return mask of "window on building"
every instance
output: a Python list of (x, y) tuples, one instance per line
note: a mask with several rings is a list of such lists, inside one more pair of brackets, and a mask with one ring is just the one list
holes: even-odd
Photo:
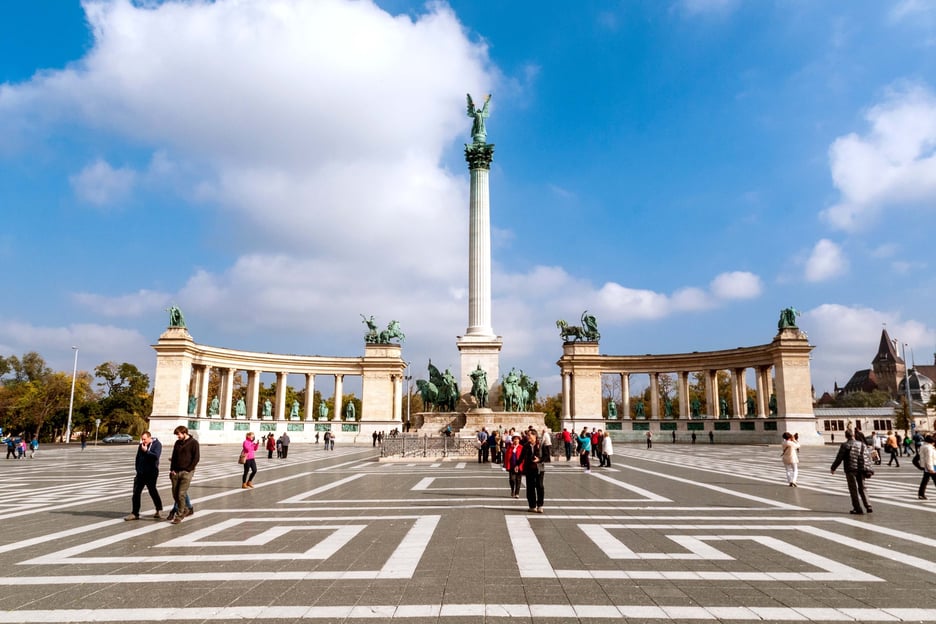
[(845, 430), (845, 420), (823, 420), (823, 426), (825, 431), (841, 431)]
[(873, 420), (875, 431), (885, 431), (893, 429), (892, 424), (892, 420), (888, 419), (883, 419), (879, 420)]

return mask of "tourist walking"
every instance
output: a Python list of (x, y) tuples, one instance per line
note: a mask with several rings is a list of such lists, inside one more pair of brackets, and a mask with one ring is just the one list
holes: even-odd
[(188, 513), (188, 507), (185, 503), (186, 496), (193, 477), (195, 469), (200, 459), (199, 443), (189, 433), (187, 427), (181, 425), (173, 429), (177, 439), (174, 445), (170, 461), (170, 480), (172, 484), (172, 492), (177, 512), (171, 522), (178, 525)]
[(602, 465), (610, 468), (612, 464), (613, 448), (612, 440), (609, 432), (605, 432), (603, 436), (601, 444), (602, 444), (601, 451)]
[[(651, 449), (652, 447), (652, 436), (653, 438), (652, 432), (648, 430), (646, 434), (646, 441), (647, 449)], [(674, 433), (674, 443), (675, 441), (675, 431)]]
[(584, 428), (581, 434), (578, 438), (580, 453), (580, 460), (585, 473), (588, 474), (591, 472), (590, 458), (591, 446), (591, 438), (586, 428)]
[(527, 496), (529, 512), (538, 513), (543, 513), (544, 495), (544, 484), (545, 466), (542, 460), (542, 448), (535, 430), (529, 430), (527, 434), (527, 442), (522, 448), (521, 462), (523, 474), (526, 480)]
[(282, 447), (282, 458), (285, 459), (288, 457), (288, 451), (291, 440), (290, 439), (287, 432), (284, 432), (281, 437)]
[(268, 459), (272, 459), (274, 453), (276, 449), (276, 444), (273, 433), (269, 433), (266, 438), (265, 447), (268, 453)]
[(29, 458), (31, 459), (35, 457), (35, 454), (38, 449), (39, 443), (38, 438), (34, 436), (29, 443)]
[(523, 450), (520, 444), (521, 437), (518, 435), (514, 435), (511, 440), (510, 446), (505, 449), (504, 456), (504, 469), (508, 474), (511, 498), (519, 498), (520, 487), (522, 480), (522, 456)]
[(487, 442), (488, 434), (485, 427), (483, 427), (477, 434), (478, 463), (484, 463), (488, 462), (488, 449)]
[(783, 462), (789, 487), (797, 487), (798, 471), (798, 465), (799, 461), (798, 456), (800, 445), (788, 431), (783, 434), (782, 453), (782, 461)]
[(573, 448), (572, 439), (572, 434), (568, 429), (564, 428), (562, 432), (562, 439), (564, 446), (566, 461), (570, 461), (572, 453)]
[(255, 453), (259, 446), (259, 441), (255, 440), (254, 432), (248, 432), (242, 446), (242, 453), (244, 457), (242, 483), (242, 489), (254, 488), (252, 482), (257, 472), (257, 466), (255, 457)]
[(898, 457), (899, 453), (899, 448), (896, 436), (894, 432), (889, 430), (887, 435), (886, 442), (887, 450), (891, 456), (888, 464), (890, 467), (895, 461), (898, 468), (900, 466)]
[(865, 444), (855, 439), (853, 433), (847, 429), (845, 433), (846, 441), (840, 447), (831, 468), (832, 475), (839, 465), (843, 465), (847, 484), (852, 504), (849, 514), (863, 515), (862, 503), (869, 514), (873, 511), (864, 489), (865, 470), (871, 463), (869, 452)]
[(927, 435), (923, 438), (923, 442), (919, 449), (920, 461), (923, 471), (922, 479), (918, 491), (918, 500), (927, 500), (925, 494), (928, 483), (930, 480), (936, 485), (936, 447), (933, 446), (936, 439), (933, 435)]
[(544, 428), (541, 433), (540, 440), (543, 448), (542, 461), (547, 463), (551, 463), (552, 443), (549, 429)]
[(152, 437), (150, 431), (144, 431), (141, 436), (135, 459), (135, 475), (133, 483), (131, 502), (131, 514), (123, 519), (129, 521), (138, 520), (140, 515), (142, 490), (146, 487), (156, 509), (153, 519), (160, 519), (163, 506), (157, 487), (162, 446), (159, 440)]

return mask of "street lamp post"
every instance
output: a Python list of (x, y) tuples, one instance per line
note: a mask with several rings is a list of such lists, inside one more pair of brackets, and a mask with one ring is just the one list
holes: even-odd
[(907, 405), (907, 416), (908, 424), (914, 422), (911, 392), (909, 382), (909, 367), (907, 364), (906, 349), (907, 351), (907, 343), (903, 343), (903, 357), (905, 365), (905, 390)]
[[(410, 383), (412, 379), (411, 375), (406, 374), (404, 377), (406, 389), (407, 399), (406, 425), (404, 429), (405, 429), (408, 433), (411, 421), (410, 419), (411, 409), (411, 400)], [(410, 369), (407, 363), (406, 372)]]
[(74, 397), (77, 369), (77, 362), (79, 350), (78, 346), (72, 346), (72, 350), (74, 350), (74, 362), (68, 415), (64, 444), (69, 444), (71, 433)]

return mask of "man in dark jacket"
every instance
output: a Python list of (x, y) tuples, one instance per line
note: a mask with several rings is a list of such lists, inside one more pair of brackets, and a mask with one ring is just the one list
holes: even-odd
[(197, 441), (190, 436), (187, 428), (181, 425), (173, 429), (177, 439), (174, 445), (170, 462), (170, 478), (172, 485), (172, 492), (176, 510), (180, 510), (173, 517), (172, 524), (179, 524), (187, 514), (184, 510), (188, 509), (185, 500), (196, 467), (200, 458), (199, 445)]
[(840, 464), (844, 466), (844, 470), (853, 508), (849, 513), (859, 515), (863, 514), (862, 502), (868, 513), (872, 513), (872, 508), (866, 496), (864, 488), (865, 471), (871, 464), (870, 456), (865, 444), (857, 440), (851, 430), (846, 430), (845, 434), (846, 440), (840, 447), (836, 457), (831, 467), (832, 475)]
[(156, 509), (153, 519), (160, 519), (163, 506), (157, 488), (157, 484), (162, 446), (159, 440), (152, 437), (150, 431), (142, 433), (135, 460), (135, 476), (133, 484), (132, 501), (132, 513), (123, 519), (127, 521), (138, 520), (140, 512), (142, 491), (145, 487), (152, 499)]

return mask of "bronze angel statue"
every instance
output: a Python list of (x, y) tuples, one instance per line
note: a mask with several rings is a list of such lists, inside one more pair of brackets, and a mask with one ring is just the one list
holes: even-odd
[(486, 133), (485, 120), (489, 115), (489, 103), (492, 95), (488, 94), (485, 99), (483, 106), (479, 109), (476, 108), (470, 94), (467, 94), (467, 116), (472, 118), (473, 122), (471, 132), (473, 143), (478, 143), (482, 144), (486, 142)]

